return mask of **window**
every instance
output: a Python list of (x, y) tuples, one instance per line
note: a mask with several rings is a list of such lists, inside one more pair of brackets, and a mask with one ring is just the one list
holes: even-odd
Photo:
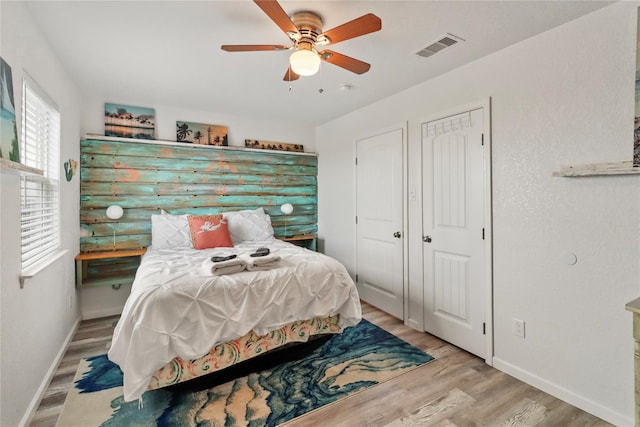
[(23, 84), (22, 125), (21, 157), (23, 164), (43, 171), (43, 176), (25, 175), (21, 176), (21, 258), (23, 271), (56, 252), (60, 247), (59, 195), (60, 117), (57, 105), (46, 95), (32, 79), (25, 78)]

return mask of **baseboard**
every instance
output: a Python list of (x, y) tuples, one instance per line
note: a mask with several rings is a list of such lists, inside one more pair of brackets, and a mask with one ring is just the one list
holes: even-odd
[(494, 356), (493, 361), (493, 367), (514, 377), (545, 392), (570, 404), (617, 426), (634, 426), (634, 419), (626, 416), (589, 399), (564, 388), (556, 384), (513, 365)]
[(83, 320), (95, 319), (105, 317), (113, 316), (122, 314), (123, 307), (117, 306), (119, 307), (113, 307), (97, 310), (86, 311), (81, 313)]
[(42, 399), (51, 381), (55, 375), (58, 366), (62, 360), (70, 343), (72, 340), (78, 328), (82, 318), (78, 316), (64, 342), (49, 368), (23, 416), (19, 426), (22, 427), (28, 426), (35, 415)]
[(405, 325), (413, 329), (417, 330), (421, 332), (424, 332), (424, 328), (416, 321), (412, 319), (406, 319), (408, 320), (404, 322)]

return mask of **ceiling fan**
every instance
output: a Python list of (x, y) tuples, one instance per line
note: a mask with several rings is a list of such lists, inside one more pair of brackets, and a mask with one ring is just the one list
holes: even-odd
[(321, 60), (338, 66), (355, 73), (360, 74), (366, 73), (370, 68), (370, 64), (348, 56), (327, 49), (319, 51), (317, 47), (333, 44), (381, 30), (381, 20), (376, 15), (369, 13), (327, 31), (322, 30), (323, 20), (317, 13), (309, 11), (299, 11), (289, 17), (276, 0), (253, 0), (257, 5), (278, 25), (293, 42), (292, 46), (278, 45), (222, 45), (221, 49), (228, 52), (267, 51), (293, 50), (290, 59), (290, 65), (283, 80), (288, 81), (296, 80), (301, 76), (309, 76), (314, 74), (318, 71)]

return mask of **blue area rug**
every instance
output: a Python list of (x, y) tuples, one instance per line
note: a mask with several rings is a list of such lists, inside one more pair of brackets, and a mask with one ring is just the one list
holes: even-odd
[(125, 403), (122, 394), (122, 374), (119, 368), (103, 355), (85, 359), (81, 362), (73, 388), (69, 393), (57, 425), (59, 427), (80, 426), (84, 427), (97, 426), (113, 427), (130, 426), (249, 426), (254, 427), (275, 426), (397, 376), (431, 361), (433, 357), (363, 319), (358, 325), (348, 328), (341, 334), (334, 336), (312, 353), (302, 359), (282, 364), (208, 389), (196, 391), (172, 391), (164, 389), (148, 391), (143, 395), (142, 406), (138, 401)]

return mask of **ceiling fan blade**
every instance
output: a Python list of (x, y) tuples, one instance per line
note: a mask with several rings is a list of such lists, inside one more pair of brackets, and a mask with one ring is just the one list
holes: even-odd
[(287, 46), (279, 45), (222, 45), (221, 49), (228, 52), (258, 51), (271, 51), (286, 50), (290, 48)]
[(370, 64), (342, 54), (329, 50), (325, 50), (320, 53), (320, 57), (325, 61), (343, 68), (349, 71), (353, 72), (357, 74), (362, 74), (367, 72), (370, 68)]
[(284, 76), (283, 80), (286, 81), (293, 81), (299, 79), (300, 76), (297, 74), (289, 67), (287, 71)]
[(376, 16), (376, 15), (369, 13), (325, 32), (318, 37), (320, 40), (323, 36), (329, 39), (329, 44), (334, 44), (346, 40), (357, 37), (374, 32), (379, 31), (382, 26), (381, 19)]
[(277, 1), (273, 0), (254, 0), (255, 3), (281, 28), (283, 32), (288, 33), (293, 33), (297, 34), (299, 33), (298, 29), (292, 21), (287, 14), (282, 8)]

